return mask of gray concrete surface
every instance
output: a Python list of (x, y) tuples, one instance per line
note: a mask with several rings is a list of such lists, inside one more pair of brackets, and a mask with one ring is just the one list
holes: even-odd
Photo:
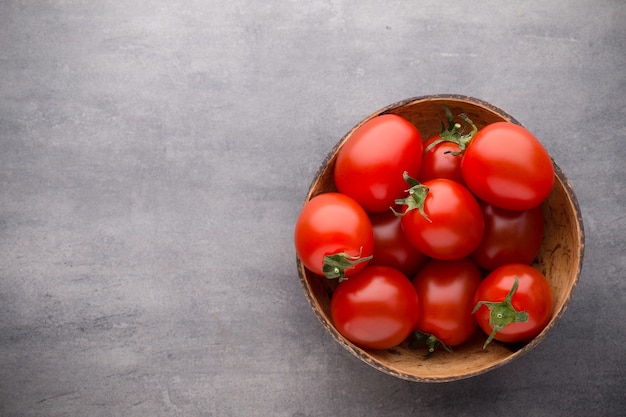
[[(147, 1), (9, 0), (0, 2), (0, 416), (291, 416), (618, 416), (626, 407), (625, 233), (626, 5), (622, 0), (449, 1)], [(511, 113), (539, 137), (568, 176), (577, 193), (585, 220), (587, 244), (583, 272), (572, 303), (556, 329), (534, 351), (505, 367), (472, 379), (446, 384), (416, 384), (392, 378), (354, 359), (330, 338), (310, 310), (297, 279), (292, 241), (293, 224), (311, 179), (329, 149), (354, 124), (374, 110), (404, 98), (433, 93), (461, 93), (490, 101)]]

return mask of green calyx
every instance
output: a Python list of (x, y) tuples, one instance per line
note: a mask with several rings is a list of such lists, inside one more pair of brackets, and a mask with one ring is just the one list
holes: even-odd
[(424, 356), (427, 358), (431, 356), (436, 350), (440, 346), (448, 352), (453, 354), (453, 350), (439, 339), (435, 335), (426, 333), (419, 331), (414, 331), (415, 340), (412, 344), (412, 347), (426, 346), (429, 352)]
[(499, 302), (479, 301), (476, 305), (472, 312), (473, 315), (480, 307), (484, 305), (490, 309), (490, 317), (489, 321), (492, 331), (488, 338), (483, 345), (483, 350), (490, 343), (498, 332), (511, 323), (518, 322), (527, 322), (529, 317), (525, 311), (516, 311), (511, 302), (513, 295), (518, 287), (520, 277), (516, 276), (513, 286), (503, 301)]
[(468, 116), (462, 113), (458, 116), (471, 127), (471, 132), (464, 134), (465, 127), (454, 121), (454, 118), (450, 110), (445, 105), (443, 107), (447, 117), (448, 127), (442, 120), (442, 128), (439, 139), (436, 140), (424, 149), (424, 154), (442, 142), (451, 142), (457, 144), (459, 147), (460, 151), (456, 152), (447, 151), (455, 156), (462, 155), (478, 131), (477, 127)]
[(357, 256), (352, 256), (344, 252), (335, 254), (324, 256), (324, 263), (322, 269), (325, 276), (329, 279), (338, 279), (340, 283), (348, 278), (345, 275), (345, 269), (370, 260), (374, 257), (373, 256), (361, 257), (361, 253)]
[(410, 187), (406, 191), (408, 194), (407, 198), (395, 200), (395, 203), (407, 207), (404, 212), (400, 213), (391, 208), (396, 216), (401, 217), (405, 215), (412, 210), (417, 209), (428, 222), (432, 222), (424, 210), (425, 199), (430, 189), (416, 180), (409, 176), (406, 170), (403, 174), (404, 179)]

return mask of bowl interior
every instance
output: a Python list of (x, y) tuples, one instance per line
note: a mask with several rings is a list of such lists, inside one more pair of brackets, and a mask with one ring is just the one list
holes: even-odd
[[(482, 373), (500, 366), (529, 351), (541, 341), (565, 311), (579, 276), (582, 265), (584, 245), (584, 235), (581, 215), (573, 190), (560, 168), (554, 163), (556, 176), (552, 192), (542, 206), (545, 219), (545, 231), (541, 249), (533, 265), (546, 275), (553, 290), (555, 305), (551, 321), (539, 335), (527, 343), (519, 345), (506, 345), (494, 341), (483, 351), (482, 346), (486, 337), (479, 329), (468, 342), (454, 348), (454, 353), (448, 353), (442, 350), (425, 359), (425, 349), (412, 349), (406, 343), (392, 349), (380, 351), (365, 350), (356, 346), (343, 337), (335, 328), (330, 317), (330, 298), (337, 282), (318, 276), (309, 271), (297, 260), (299, 276), (309, 303), (322, 324), (335, 340), (355, 356), (380, 371), (407, 380), (425, 382), (443, 382), (465, 378)], [(442, 95), (409, 99), (384, 108), (367, 117), (343, 137), (331, 151), (320, 168), (310, 187), (306, 201), (318, 194), (336, 190), (333, 179), (333, 170), (338, 150), (358, 127), (368, 120), (381, 114), (390, 113), (400, 115), (413, 123), (419, 130), (423, 138), (438, 134), (445, 116), (441, 105), (447, 106), (454, 115), (466, 113), (479, 129), (490, 123), (502, 121), (518, 122), (502, 110), (474, 98), (462, 96)]]

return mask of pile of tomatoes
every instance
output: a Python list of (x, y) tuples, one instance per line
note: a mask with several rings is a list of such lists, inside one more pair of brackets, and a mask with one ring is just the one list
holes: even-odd
[(484, 347), (493, 339), (503, 342), (523, 342), (537, 335), (550, 321), (553, 306), (552, 293), (546, 277), (530, 265), (538, 253), (543, 238), (544, 220), (540, 205), (548, 197), (554, 183), (554, 170), (551, 158), (537, 139), (525, 128), (509, 122), (496, 122), (479, 129), (463, 114), (456, 117), (446, 108), (447, 119), (440, 134), (430, 138), (422, 138), (416, 126), (397, 114), (384, 114), (370, 119), (356, 129), (339, 150), (334, 167), (335, 192), (320, 193), (305, 204), (297, 220), (294, 233), (296, 252), (304, 266), (316, 275), (340, 280), (331, 297), (330, 314), (336, 329), (354, 344), (367, 349), (389, 349), (408, 340), (423, 342), (431, 353), (439, 344), (448, 350), (465, 342), (480, 328), (487, 336)]

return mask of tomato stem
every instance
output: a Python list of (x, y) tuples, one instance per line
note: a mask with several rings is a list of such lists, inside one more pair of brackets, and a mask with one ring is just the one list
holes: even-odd
[(432, 222), (424, 210), (425, 199), (429, 191), (429, 187), (422, 184), (408, 175), (406, 171), (402, 174), (404, 179), (410, 187), (410, 188), (405, 191), (409, 194), (407, 198), (395, 200), (395, 203), (399, 205), (408, 206), (402, 213), (395, 211), (392, 207), (391, 209), (397, 217), (402, 217), (410, 211), (416, 209), (418, 209), (421, 214), (428, 222)]
[(447, 128), (442, 120), (442, 129), (440, 133), (440, 137), (424, 149), (424, 153), (429, 151), (442, 142), (451, 142), (457, 144), (460, 150), (457, 152), (446, 151), (455, 156), (462, 155), (478, 131), (477, 127), (469, 117), (463, 113), (458, 116), (471, 127), (471, 131), (467, 134), (463, 134), (464, 128), (460, 123), (456, 123), (450, 110), (445, 105), (443, 107), (447, 117), (448, 125)]
[(344, 252), (335, 254), (324, 256), (324, 263), (322, 269), (325, 276), (329, 279), (338, 279), (340, 283), (348, 278), (345, 275), (345, 269), (370, 260), (373, 258), (373, 255), (365, 257), (361, 257), (361, 253), (357, 256), (352, 256)]
[(503, 301), (499, 302), (479, 301), (476, 305), (472, 312), (473, 315), (478, 309), (484, 305), (490, 310), (490, 316), (489, 323), (492, 329), (492, 331), (488, 338), (483, 345), (483, 350), (493, 340), (496, 334), (510, 323), (519, 322), (527, 322), (529, 317), (525, 311), (516, 311), (511, 302), (513, 295), (517, 289), (519, 284), (519, 277), (516, 276), (513, 286)]
[(425, 345), (428, 349), (428, 353), (424, 356), (427, 358), (431, 356), (434, 353), (438, 346), (440, 346), (450, 353), (453, 353), (453, 350), (439, 339), (435, 335), (418, 331), (414, 331), (415, 340), (411, 346), (421, 346)]

